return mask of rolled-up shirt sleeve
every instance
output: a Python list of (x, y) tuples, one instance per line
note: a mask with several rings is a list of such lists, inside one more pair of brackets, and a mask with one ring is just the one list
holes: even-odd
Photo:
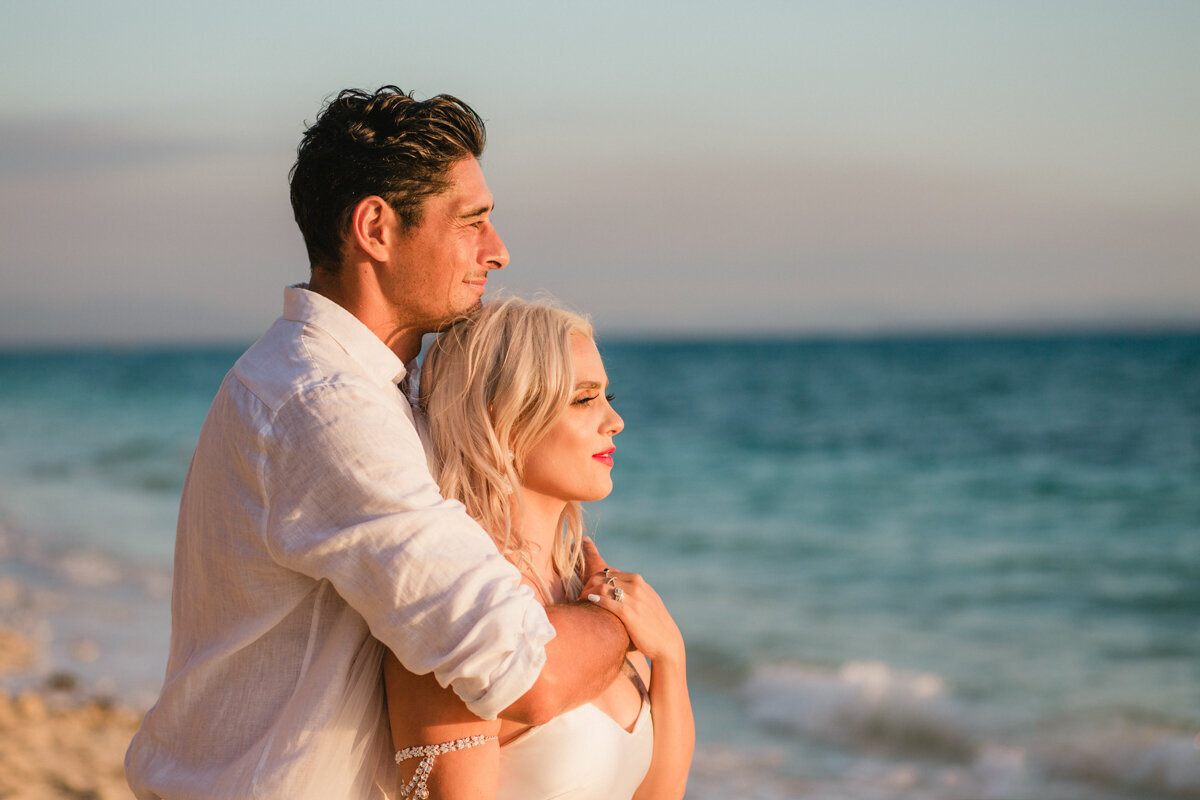
[(452, 687), (475, 715), (491, 720), (532, 686), (545, 662), (545, 645), (555, 634), (543, 610), (514, 567), (497, 550), (490, 537), (466, 513), (462, 505), (442, 498), (428, 470), (425, 455), (405, 400), (393, 387), (380, 387), (353, 376), (339, 376), (313, 386), (278, 407), (270, 430), (277, 450), (261, 464), (268, 503), (264, 543), (279, 565), (319, 580), (328, 580), (343, 599), (365, 619), (373, 635), (390, 649), (407, 669), (417, 674), (433, 673), (441, 685)]

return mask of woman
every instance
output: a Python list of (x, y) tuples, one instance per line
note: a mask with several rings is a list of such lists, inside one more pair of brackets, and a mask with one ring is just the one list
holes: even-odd
[[(429, 421), (443, 496), (463, 502), (545, 605), (574, 601), (584, 595), (622, 619), (634, 646), (621, 675), (599, 697), (540, 726), (530, 727), (504, 721), (494, 738), (461, 739), (455, 748), (498, 747), (498, 760), (477, 757), (457, 762), (481, 773), (480, 787), (498, 774), (500, 800), (538, 800), (544, 798), (667, 800), (683, 796), (694, 740), (682, 637), (656, 593), (636, 574), (606, 570), (604, 575), (582, 576), (584, 534), (580, 502), (604, 498), (612, 490), (613, 438), (624, 426), (606, 394), (607, 378), (588, 323), (580, 317), (550, 306), (511, 299), (494, 302), (443, 332), (426, 357), (421, 380), (421, 403)], [(394, 734), (399, 721), (420, 713), (409, 689), (417, 679), (391, 658), (386, 669)], [(434, 766), (427, 750), (401, 750), (402, 796), (421, 794), (422, 775)], [(452, 768), (451, 758), (445, 758), (438, 769)]]

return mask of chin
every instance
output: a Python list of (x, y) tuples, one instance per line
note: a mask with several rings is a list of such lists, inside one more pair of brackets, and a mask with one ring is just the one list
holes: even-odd
[(434, 323), (429, 332), (432, 333), (439, 333), (445, 330), (458, 321), (474, 313), (481, 309), (483, 305), (481, 301), (477, 300), (471, 305), (461, 310)]
[(610, 484), (609, 486), (597, 489), (595, 492), (590, 493), (588, 497), (579, 498), (579, 502), (591, 502), (604, 499), (611, 493), (613, 486)]

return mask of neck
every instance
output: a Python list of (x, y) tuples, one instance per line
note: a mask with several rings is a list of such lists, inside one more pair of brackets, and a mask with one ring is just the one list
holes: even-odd
[(309, 289), (339, 304), (362, 322), (406, 364), (419, 354), (423, 334), (427, 332), (398, 318), (393, 307), (386, 301), (374, 267), (369, 260), (355, 263), (345, 263), (335, 274), (321, 269), (314, 269), (308, 285)]
[(556, 582), (557, 574), (554, 570), (552, 555), (554, 544), (560, 535), (559, 522), (567, 504), (563, 501), (528, 491), (522, 488), (524, 505), (523, 514), (517, 527), (523, 539), (532, 546), (531, 559), (534, 567), (541, 578), (552, 583)]

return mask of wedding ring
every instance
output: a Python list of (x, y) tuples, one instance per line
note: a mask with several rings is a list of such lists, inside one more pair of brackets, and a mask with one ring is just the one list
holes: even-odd
[(613, 599), (619, 603), (624, 601), (625, 591), (620, 587), (614, 587), (613, 592)]

